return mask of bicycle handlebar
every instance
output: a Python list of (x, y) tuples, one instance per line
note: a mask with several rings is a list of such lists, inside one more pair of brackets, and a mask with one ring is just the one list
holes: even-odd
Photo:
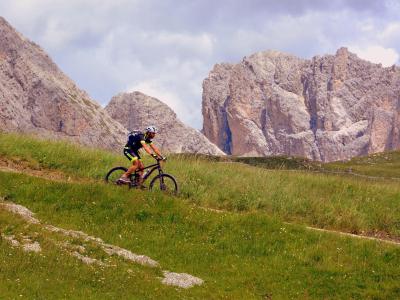
[(168, 159), (165, 157), (159, 158), (157, 155), (153, 154), (151, 154), (152, 157), (158, 161), (165, 161)]

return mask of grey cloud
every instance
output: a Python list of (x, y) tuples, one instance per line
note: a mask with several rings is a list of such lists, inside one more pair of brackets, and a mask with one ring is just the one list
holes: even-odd
[[(400, 48), (396, 32), (386, 39), (377, 37), (379, 32), (384, 30), (390, 20), (398, 20), (390, 2), (366, 0), (280, 0), (219, 1), (203, 0), (151, 0), (143, 1), (115, 0), (111, 1), (101, 0), (71, 1), (51, 0), (24, 1), (32, 4), (24, 8), (17, 1), (1, 0), (0, 11), (19, 30), (44, 48), (73, 80), (104, 105), (114, 95), (133, 86), (141, 86), (150, 82), (160, 88), (160, 101), (164, 92), (182, 120), (201, 129), (201, 82), (215, 63), (224, 62), (238, 62), (243, 57), (258, 51), (275, 49), (308, 58), (314, 55), (334, 52), (338, 47), (351, 43), (374, 41), (383, 45)], [(365, 20), (369, 20), (373, 28), (371, 32), (363, 32), (360, 27)], [(41, 2), (40, 8), (33, 4)]]
[[(384, 1), (368, 0), (279, 0), (251, 0), (247, 1), (229, 0), (220, 1), (216, 2), (212, 0), (204, 0), (184, 1), (170, 0), (160, 1), (151, 0), (146, 2), (147, 4), (139, 7), (134, 11), (142, 22), (143, 27), (151, 28), (158, 25), (161, 19), (164, 27), (168, 30), (189, 30), (193, 31), (206, 30), (219, 26), (223, 27), (228, 26), (233, 26), (244, 27), (256, 25), (264, 19), (273, 17), (277, 15), (285, 15), (298, 16), (308, 12), (334, 12), (342, 10), (352, 10), (358, 13), (364, 12), (372, 15), (385, 12), (387, 8)], [(141, 15), (146, 17), (141, 19)]]

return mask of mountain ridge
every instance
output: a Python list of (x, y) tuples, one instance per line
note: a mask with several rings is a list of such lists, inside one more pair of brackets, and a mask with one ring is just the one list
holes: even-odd
[(203, 132), (213, 142), (230, 154), (244, 156), (293, 155), (321, 161), (345, 160), (357, 156), (400, 148), (400, 101), (397, 96), (400, 92), (400, 68), (394, 66), (386, 68), (360, 59), (345, 48), (339, 48), (335, 55), (316, 56), (309, 60), (276, 51), (259, 52), (244, 58), (239, 64), (216, 64), (203, 83)]

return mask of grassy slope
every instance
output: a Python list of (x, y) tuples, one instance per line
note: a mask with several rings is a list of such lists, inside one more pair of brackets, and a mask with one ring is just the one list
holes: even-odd
[(392, 178), (400, 179), (400, 151), (393, 151), (389, 152), (379, 153), (368, 155), (370, 156), (356, 157), (347, 161), (341, 161), (326, 163), (315, 162), (299, 157), (287, 157), (283, 156), (279, 157), (238, 157), (216, 158), (213, 160), (227, 160), (236, 162), (240, 162), (251, 165), (268, 169), (287, 170), (302, 170), (322, 172), (337, 172), (354, 173), (373, 177)]
[[(11, 290), (12, 296), (23, 291), (27, 295), (39, 295), (47, 299), (62, 290), (64, 294), (87, 298), (107, 297), (106, 291), (112, 290), (109, 298), (137, 296), (152, 298), (190, 297), (199, 298), (253, 298), (264, 295), (272, 295), (278, 298), (307, 296), (311, 298), (328, 297), (365, 297), (380, 296), (384, 298), (398, 295), (400, 252), (399, 248), (318, 233), (308, 232), (299, 227), (284, 225), (259, 213), (241, 214), (218, 214), (195, 209), (176, 199), (166, 199), (161, 195), (145, 193), (126, 194), (125, 190), (119, 190), (99, 184), (82, 185), (76, 184), (50, 183), (43, 180), (20, 175), (0, 173), (1, 191), (14, 201), (27, 206), (38, 213), (38, 217), (48, 223), (66, 228), (79, 229), (102, 238), (106, 241), (129, 249), (137, 253), (145, 254), (159, 261), (164, 268), (178, 272), (187, 272), (200, 277), (206, 281), (205, 286), (177, 292), (174, 288), (163, 287), (156, 279), (156, 271), (133, 265), (134, 277), (128, 278), (127, 263), (120, 268), (105, 269), (88, 267), (67, 257), (60, 257), (51, 246), (43, 254), (50, 259), (32, 253), (26, 262), (26, 254), (15, 250), (11, 251), (8, 245), (2, 243), (1, 259), (12, 262), (1, 265), (2, 282), (19, 280), (22, 291), (15, 285)], [(1, 225), (8, 233), (17, 233), (25, 229), (16, 227), (11, 216), (2, 216)], [(5, 292), (13, 286), (5, 284), (0, 291)], [(49, 276), (49, 270), (60, 276)]]
[[(238, 211), (256, 210), (265, 212), (282, 220), (357, 233), (363, 232), (376, 233), (393, 237), (400, 237), (400, 187), (397, 181), (385, 180), (374, 181), (356, 178), (303, 172), (292, 172), (280, 170), (267, 170), (242, 164), (213, 162), (203, 158), (183, 155), (173, 157), (167, 165), (166, 170), (176, 176), (180, 184), (181, 192), (180, 197), (196, 204), (209, 207)], [(57, 169), (73, 176), (89, 177), (101, 180), (109, 168), (118, 165), (128, 165), (124, 157), (105, 152), (88, 150), (63, 143), (46, 143), (14, 135), (0, 135), (0, 155), (16, 160), (24, 160), (30, 167)]]
[[(271, 295), (275, 298), (395, 298), (400, 296), (399, 281), (400, 249), (396, 247), (306, 231), (302, 227), (283, 225), (280, 220), (294, 219), (300, 222), (351, 229), (353, 220), (360, 220), (359, 227), (368, 230), (382, 230), (378, 215), (387, 213), (398, 221), (399, 188), (391, 182), (371, 182), (334, 176), (269, 171), (236, 164), (214, 164), (202, 159), (174, 157), (166, 169), (178, 177), (182, 188), (181, 197), (172, 199), (158, 194), (118, 189), (99, 183), (74, 184), (56, 183), (15, 174), (0, 173), (0, 194), (37, 212), (39, 218), (47, 223), (70, 229), (79, 229), (140, 254), (145, 254), (159, 261), (164, 269), (192, 274), (206, 280), (206, 285), (185, 291), (163, 286), (155, 278), (160, 271), (119, 262), (119, 268), (111, 270), (85, 266), (74, 258), (59, 255), (51, 244), (45, 247), (43, 255), (33, 254), (28, 255), (10, 247), (4, 240), (0, 245), (0, 295), (12, 298), (22, 294), (45, 298), (63, 297), (82, 298), (215, 298), (257, 298)], [(32, 167), (58, 169), (77, 176), (101, 178), (109, 167), (118, 164), (126, 164), (123, 159), (107, 153), (90, 151), (61, 143), (46, 143), (11, 135), (0, 135), (0, 157), (23, 161)], [(4, 212), (0, 212), (0, 230), (16, 234), (28, 230), (38, 230), (16, 222), (14, 217)], [(240, 214), (208, 212), (195, 208), (192, 203), (249, 212)], [(398, 235), (398, 225), (389, 218), (387, 232)], [(48, 274), (50, 270), (65, 277), (62, 281)], [(342, 221), (338, 222), (337, 211), (342, 212)], [(125, 272), (128, 267), (134, 270), (133, 274)], [(343, 214), (350, 211), (351, 218)], [(46, 233), (41, 233), (41, 238), (45, 239)]]
[(378, 153), (363, 157), (358, 157), (354, 158), (349, 161), (345, 162), (337, 162), (331, 163), (326, 165), (327, 169), (334, 170), (348, 171), (351, 170), (352, 172), (366, 175), (370, 176), (391, 177), (400, 178), (400, 151), (391, 151), (393, 152)]

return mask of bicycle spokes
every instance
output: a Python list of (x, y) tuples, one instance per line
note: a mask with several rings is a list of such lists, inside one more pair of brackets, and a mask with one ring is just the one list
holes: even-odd
[(150, 189), (155, 190), (159, 190), (163, 192), (174, 194), (176, 194), (178, 189), (176, 181), (173, 177), (167, 174), (163, 174), (159, 175), (153, 179), (150, 185)]

